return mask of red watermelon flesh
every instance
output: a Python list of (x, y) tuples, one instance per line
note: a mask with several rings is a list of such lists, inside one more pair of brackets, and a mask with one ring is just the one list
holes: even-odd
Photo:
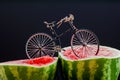
[(77, 60), (83, 58), (88, 58), (92, 56), (104, 56), (102, 57), (106, 56), (108, 57), (112, 56), (111, 57), (116, 55), (111, 53), (114, 53), (110, 50), (109, 50), (106, 48), (101, 47), (98, 54), (97, 55), (93, 54), (83, 54), (81, 53), (81, 49), (76, 49), (74, 50), (78, 55), (79, 53), (81, 57), (80, 58), (76, 56), (71, 48), (68, 49), (63, 52), (63, 55), (69, 59), (73, 60)]
[(51, 63), (55, 60), (55, 58), (48, 56), (42, 56), (44, 57), (40, 57), (36, 58), (23, 61), (23, 63), (28, 64), (41, 66), (46, 64)]

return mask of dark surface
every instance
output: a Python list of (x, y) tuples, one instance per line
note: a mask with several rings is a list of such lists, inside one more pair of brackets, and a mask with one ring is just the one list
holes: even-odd
[[(79, 28), (86, 28), (91, 30), (96, 33), (100, 41), (100, 44), (110, 46), (115, 48), (120, 49), (120, 2), (78, 2), (80, 1), (74, 2), (66, 2), (68, 1), (62, 2), (16, 2), (12, 1), (14, 2), (1, 2), (0, 5), (0, 62), (5, 61), (19, 59), (27, 58), (26, 54), (25, 53), (25, 45), (27, 40), (32, 34), (40, 32), (44, 32), (50, 34), (49, 30), (46, 29), (44, 23), (43, 25), (43, 21), (47, 20), (48, 22), (56, 20), (55, 21), (59, 20), (64, 17), (71, 13), (75, 16), (74, 24)], [(61, 39), (62, 43), (62, 47), (70, 45), (69, 44), (70, 39), (70, 35), (68, 32), (65, 37), (64, 35)], [(63, 24), (63, 28), (60, 29), (62, 30), (58, 30), (59, 32), (60, 33), (66, 29), (64, 25)], [(59, 80), (64, 80), (59, 77), (60, 73), (58, 73)]]

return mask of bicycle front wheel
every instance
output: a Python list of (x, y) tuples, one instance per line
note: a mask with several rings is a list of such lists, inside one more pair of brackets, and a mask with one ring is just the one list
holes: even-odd
[(52, 56), (54, 56), (55, 51), (56, 53), (55, 47), (55, 43), (51, 36), (47, 35), (49, 34), (42, 33), (39, 33), (32, 35), (28, 40), (26, 44), (26, 53), (29, 59), (30, 58), (34, 58), (43, 56), (47, 55)]
[(73, 52), (76, 56), (80, 58), (85, 57), (88, 55), (97, 55), (99, 50), (99, 41), (97, 37), (92, 31), (85, 29), (81, 29), (77, 31), (72, 35), (71, 42), (71, 47), (73, 51)]

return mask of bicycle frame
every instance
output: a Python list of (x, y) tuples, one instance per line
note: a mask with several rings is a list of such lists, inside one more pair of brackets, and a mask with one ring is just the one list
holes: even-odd
[[(75, 32), (78, 30), (73, 24), (74, 16), (71, 14), (69, 14), (69, 17), (67, 16), (62, 19), (56, 23), (55, 22), (55, 21), (49, 23), (46, 21), (43, 22), (45, 23), (47, 28), (51, 30), (49, 31), (51, 31), (54, 36), (55, 34), (54, 40), (53, 38), (54, 41), (58, 40), (59, 42), (59, 46), (58, 47), (62, 48), (60, 47), (61, 45), (60, 37), (63, 36), (63, 35), (71, 30)], [(64, 32), (59, 35), (57, 33), (55, 30), (54, 28), (53, 30), (53, 27), (57, 27), (57, 28), (61, 27), (62, 22), (63, 23), (65, 23), (68, 22), (70, 26), (70, 28), (69, 28)]]

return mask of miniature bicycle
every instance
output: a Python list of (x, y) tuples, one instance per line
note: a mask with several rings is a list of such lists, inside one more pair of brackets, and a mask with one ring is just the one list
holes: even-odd
[[(73, 31), (73, 36), (72, 34), (70, 45), (71, 43), (71, 48), (73, 52), (77, 57), (81, 57), (79, 53), (76, 52), (76, 48), (77, 49), (83, 50), (82, 51), (83, 56), (85, 54), (93, 54), (97, 55), (99, 50), (99, 41), (97, 37), (92, 31), (85, 29), (77, 29), (73, 24), (74, 17), (71, 13), (70, 15), (63, 18), (59, 21), (58, 22), (52, 21), (54, 22), (49, 23), (45, 21), (44, 23), (45, 23), (47, 28), (50, 29), (50, 30), (55, 37), (53, 38), (49, 35), (45, 33), (38, 33), (31, 36), (28, 40), (26, 44), (26, 53), (28, 57), (29, 58), (33, 58), (42, 56), (47, 55), (54, 56), (55, 52), (57, 52), (63, 50), (65, 50), (61, 48), (61, 46), (60, 37), (66, 33), (67, 32), (71, 30)], [(56, 32), (53, 28), (53, 27), (57, 27), (57, 28), (61, 27), (62, 22), (63, 23), (67, 23), (65, 22), (69, 23), (70, 27), (69, 29), (68, 29), (64, 32), (59, 35)], [(59, 45), (56, 45), (55, 41), (57, 40), (59, 43)]]

